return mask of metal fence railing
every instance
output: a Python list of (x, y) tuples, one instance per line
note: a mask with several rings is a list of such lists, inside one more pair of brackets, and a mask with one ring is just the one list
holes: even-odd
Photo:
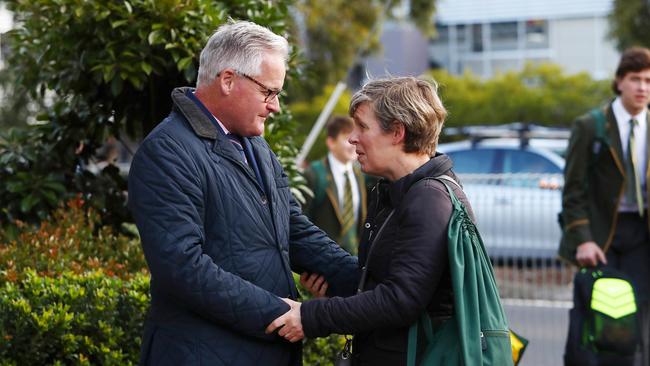
[(493, 263), (498, 286), (512, 328), (530, 340), (530, 344), (520, 365), (550, 366), (561, 365), (568, 324), (568, 311), (571, 306), (572, 294), (572, 281), (575, 269), (556, 257), (561, 233), (556, 218), (561, 209), (561, 189), (563, 182), (562, 175), (530, 174), (502, 174), (498, 175), (476, 174), (459, 176), (465, 192), (472, 206), (479, 231)]

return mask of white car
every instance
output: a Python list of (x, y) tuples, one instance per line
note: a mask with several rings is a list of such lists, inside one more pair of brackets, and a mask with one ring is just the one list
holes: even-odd
[(566, 139), (530, 139), (523, 142), (517, 138), (496, 138), (494, 139), (470, 140), (439, 145), (437, 150), (448, 155), (454, 164), (454, 171), (459, 177), (476, 216), (478, 228), (489, 255), (494, 259), (515, 258), (551, 260), (555, 258), (560, 238), (560, 232), (557, 217), (561, 209), (561, 189), (563, 185), (564, 160), (560, 155), (566, 148), (568, 143)]

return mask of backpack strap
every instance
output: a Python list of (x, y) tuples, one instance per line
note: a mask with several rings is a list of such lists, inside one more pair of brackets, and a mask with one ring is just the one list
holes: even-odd
[(589, 162), (590, 167), (595, 164), (596, 158), (600, 151), (603, 143), (608, 143), (608, 139), (605, 127), (607, 122), (606, 120), (605, 113), (602, 108), (593, 108), (589, 113), (595, 121), (595, 134), (592, 143), (592, 153), (590, 157)]
[(455, 184), (462, 189), (462, 187), (454, 180), (450, 177), (446, 175), (442, 175), (440, 176), (433, 179), (435, 179), (439, 181), (444, 185), (448, 192), (450, 196), (453, 207), (456, 210), (463, 210), (464, 207), (454, 192), (449, 185), (444, 182), (444, 180), (453, 182)]
[(588, 113), (593, 117), (596, 122), (596, 130), (595, 139), (606, 140), (605, 132), (605, 128), (606, 120), (604, 112), (601, 108), (594, 108)]
[(319, 160), (312, 163), (312, 167), (316, 179), (315, 180), (314, 194), (313, 203), (311, 207), (319, 207), (323, 202), (325, 198), (326, 194), (325, 190), (327, 185), (327, 175), (326, 168), (322, 160)]
[(453, 191), (445, 181), (450, 182), (457, 186), (462, 190), (462, 186), (458, 182), (448, 175), (444, 174), (434, 177), (426, 177), (421, 180), (436, 180), (443, 184), (447, 190), (451, 198), (452, 206), (453, 204), (454, 209), (462, 209), (462, 204)]

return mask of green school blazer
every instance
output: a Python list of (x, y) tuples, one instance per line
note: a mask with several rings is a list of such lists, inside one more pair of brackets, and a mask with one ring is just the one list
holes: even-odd
[[(561, 258), (577, 265), (575, 258), (577, 246), (588, 241), (594, 241), (606, 252), (611, 245), (616, 229), (616, 221), (618, 214), (618, 207), (624, 193), (625, 172), (624, 158), (618, 126), (614, 116), (610, 102), (599, 109), (605, 118), (603, 130), (599, 129), (596, 116), (592, 113), (585, 114), (577, 119), (573, 124), (564, 173), (565, 180), (562, 198), (562, 212), (559, 219), (563, 230), (558, 253)], [(650, 113), (648, 113), (648, 124), (646, 140), (650, 142)], [(650, 182), (649, 170), (645, 170), (646, 182)], [(650, 156), (646, 150), (646, 158), (650, 163)], [(646, 198), (650, 184), (646, 184)]]

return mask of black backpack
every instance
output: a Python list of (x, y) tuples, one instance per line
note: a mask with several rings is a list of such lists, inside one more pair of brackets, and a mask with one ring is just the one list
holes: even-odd
[(582, 268), (576, 273), (574, 281), (574, 306), (569, 313), (569, 329), (564, 358), (565, 366), (620, 366), (633, 365), (635, 352), (640, 343), (636, 297), (629, 278), (615, 269), (604, 267), (602, 268)]

